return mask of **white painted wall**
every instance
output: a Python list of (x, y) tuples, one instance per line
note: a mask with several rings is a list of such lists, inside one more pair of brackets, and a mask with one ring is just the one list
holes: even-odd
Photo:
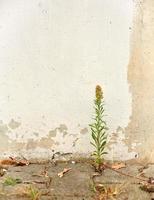
[[(133, 0), (25, 0), (0, 0), (0, 114), (1, 124), (8, 126), (11, 119), (21, 123), (19, 127), (15, 129), (10, 129), (5, 133), (9, 138), (9, 144), (14, 143), (14, 152), (22, 153), (36, 157), (50, 155), (52, 149), (63, 152), (86, 153), (92, 150), (89, 144), (90, 138), (90, 133), (80, 134), (81, 129), (86, 128), (91, 121), (95, 85), (99, 84), (103, 86), (105, 95), (107, 120), (110, 134), (116, 131), (119, 126), (123, 128), (128, 124), (131, 113), (131, 96), (129, 92), (129, 86), (127, 82), (127, 68), (129, 60), (129, 45), (133, 14)], [(42, 137), (46, 137), (50, 131), (61, 125), (59, 124), (65, 124), (68, 129), (65, 137), (59, 132), (54, 139), (59, 145), (54, 144), (51, 148), (40, 148), (30, 149), (26, 148), (26, 144), (30, 139), (34, 139), (37, 143)], [(123, 156), (129, 158), (133, 154), (128, 154), (127, 147), (123, 144), (118, 144), (113, 147), (110, 157), (121, 157), (121, 152), (125, 152)], [(13, 153), (12, 147), (8, 145), (5, 151), (2, 151), (0, 155)], [(23, 148), (18, 148), (19, 143), (23, 143)], [(76, 146), (72, 146), (76, 140)], [(38, 133), (37, 137), (34, 133)]]

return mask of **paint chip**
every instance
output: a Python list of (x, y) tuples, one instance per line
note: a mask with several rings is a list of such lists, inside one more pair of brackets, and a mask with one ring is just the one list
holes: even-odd
[(81, 132), (79, 133), (84, 134), (88, 133), (88, 128), (84, 128), (79, 131)]
[(21, 123), (16, 121), (13, 119), (12, 118), (8, 125), (10, 127), (8, 128), (14, 129), (18, 128), (21, 124)]

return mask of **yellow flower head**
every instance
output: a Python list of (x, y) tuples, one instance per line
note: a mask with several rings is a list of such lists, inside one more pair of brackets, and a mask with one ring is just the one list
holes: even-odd
[(96, 98), (97, 100), (101, 100), (103, 97), (103, 92), (101, 86), (97, 85), (96, 88), (95, 92), (96, 90)]

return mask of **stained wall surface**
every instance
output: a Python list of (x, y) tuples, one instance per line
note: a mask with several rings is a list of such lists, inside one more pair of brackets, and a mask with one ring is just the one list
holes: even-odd
[(53, 151), (64, 153), (72, 153), (75, 155), (89, 155), (93, 150), (90, 144), (90, 131), (88, 125), (91, 121), (93, 112), (93, 103), (95, 86), (99, 84), (103, 87), (106, 107), (106, 118), (109, 129), (108, 159), (120, 159), (124, 160), (133, 158), (137, 156), (145, 157), (142, 153), (146, 149), (146, 156), (152, 151), (153, 141), (153, 129), (154, 111), (152, 107), (154, 86), (152, 82), (154, 70), (152, 70), (153, 64), (153, 16), (154, 4), (152, 0), (142, 2), (130, 0), (77, 0), (26, 0), (16, 0), (12, 1), (6, 0), (0, 0), (0, 102), (0, 156), (23, 155), (28, 158), (33, 157), (42, 157), (46, 158), (51, 157)]
[(143, 1), (138, 1), (136, 5), (137, 5), (136, 16), (135, 14), (133, 33), (131, 45), (131, 51), (130, 62), (128, 68), (128, 81), (130, 85), (130, 89), (132, 96), (132, 113), (129, 124), (125, 130), (126, 134), (127, 142), (130, 148), (130, 152), (132, 149), (132, 142), (136, 143), (136, 151), (138, 152), (138, 156), (143, 160), (154, 162), (154, 110), (153, 101), (154, 103), (154, 1), (150, 0), (145, 0)]

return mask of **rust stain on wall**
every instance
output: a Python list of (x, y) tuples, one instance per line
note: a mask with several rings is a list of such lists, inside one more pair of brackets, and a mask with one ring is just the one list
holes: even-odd
[(132, 115), (130, 118), (130, 122), (125, 130), (126, 132), (126, 142), (131, 149), (133, 143), (139, 144), (135, 147), (139, 154), (139, 158), (143, 159), (148, 157), (149, 161), (154, 161), (154, 135), (153, 137), (154, 131), (154, 0), (143, 0), (141, 1), (137, 1), (136, 10), (136, 15), (134, 20), (134, 24), (132, 36), (130, 62), (128, 68), (128, 81), (130, 85), (130, 90), (132, 94)]

